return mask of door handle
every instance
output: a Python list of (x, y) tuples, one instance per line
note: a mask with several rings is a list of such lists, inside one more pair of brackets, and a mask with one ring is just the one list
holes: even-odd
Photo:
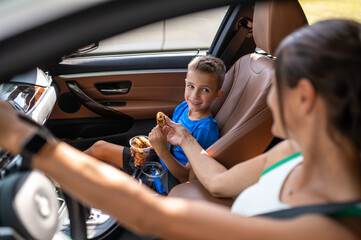
[(90, 97), (80, 89), (81, 88), (77, 85), (76, 81), (67, 81), (66, 83), (69, 89), (79, 100), (83, 105), (93, 112), (99, 115), (110, 118), (116, 119), (129, 120), (133, 121), (133, 118), (132, 118), (128, 115), (121, 112), (105, 106), (99, 103)]
[(121, 88), (119, 89), (100, 89), (101, 92), (106, 94), (109, 93), (125, 94), (126, 93), (129, 91), (129, 88)]
[(126, 94), (130, 91), (132, 83), (130, 82), (132, 81), (113, 81), (111, 82), (107, 82), (95, 83), (94, 85), (96, 89), (100, 92), (105, 95), (122, 95)]

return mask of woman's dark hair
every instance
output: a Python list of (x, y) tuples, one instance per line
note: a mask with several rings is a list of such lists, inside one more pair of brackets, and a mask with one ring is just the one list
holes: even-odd
[(360, 151), (361, 149), (361, 24), (351, 20), (338, 19), (322, 21), (300, 29), (284, 39), (276, 51), (276, 74), (278, 94), (282, 119), (284, 124), (282, 105), (281, 107), (282, 93), (282, 86), (295, 87), (301, 78), (306, 78), (311, 81), (315, 88), (316, 92), (324, 98), (327, 105), (327, 112), (330, 123), (328, 127), (330, 133), (331, 128), (336, 129), (351, 140)]

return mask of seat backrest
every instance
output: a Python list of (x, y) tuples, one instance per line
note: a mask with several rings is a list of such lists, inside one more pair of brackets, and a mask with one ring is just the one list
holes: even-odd
[[(212, 111), (218, 123), (220, 134), (220, 139), (209, 148), (207, 150), (208, 153), (228, 168), (238, 163), (251, 158), (263, 152), (273, 138), (271, 133), (272, 117), (266, 101), (268, 92), (274, 75), (274, 61), (272, 56), (280, 41), (287, 35), (296, 29), (308, 23), (306, 18), (298, 1), (271, 1), (257, 3), (254, 12), (254, 18), (253, 33), (255, 42), (258, 47), (270, 55), (267, 56), (255, 53), (246, 55), (240, 58), (227, 73), (222, 89), (224, 89), (225, 93), (222, 98), (215, 102), (212, 106)], [(264, 20), (269, 18), (269, 22)]]

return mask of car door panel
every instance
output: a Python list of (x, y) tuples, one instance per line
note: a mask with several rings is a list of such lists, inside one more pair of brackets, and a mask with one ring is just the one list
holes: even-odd
[[(77, 74), (54, 76), (54, 82), (59, 88), (59, 98), (47, 123), (47, 125), (56, 136), (81, 149), (85, 149), (96, 140), (101, 139), (120, 144), (127, 144), (128, 139), (134, 135), (147, 134), (156, 125), (155, 118), (157, 112), (161, 111), (170, 116), (171, 116), (176, 106), (184, 100), (184, 80), (186, 76), (186, 70), (145, 70), (143, 71), (131, 71), (114, 73), (109, 75), (102, 73), (98, 73), (99, 76), (87, 76), (86, 74), (76, 75)], [(67, 84), (69, 82), (75, 82), (84, 93), (92, 99), (108, 108), (118, 111), (130, 117), (132, 120), (120, 117), (118, 118), (111, 118), (102, 116), (92, 111), (79, 102), (79, 101), (71, 92)], [(116, 85), (120, 82), (130, 82), (127, 93), (117, 94), (110, 94), (104, 93), (95, 86), (109, 86)], [(68, 109), (70, 105), (72, 109)]]
[[(121, 112), (131, 117), (136, 120), (153, 118), (159, 110), (169, 115), (173, 112), (174, 108), (183, 100), (185, 72), (180, 71), (178, 72), (160, 72), (125, 74), (110, 76), (84, 77), (79, 78), (75, 77), (54, 77), (54, 81), (58, 86), (60, 90), (60, 97), (64, 94), (68, 94), (70, 91), (66, 83), (70, 81), (75, 81), (82, 90), (91, 98), (98, 102), (108, 106), (113, 109)], [(81, 106), (79, 110), (73, 113), (69, 113), (60, 108), (58, 103), (54, 109), (49, 119), (71, 119), (78, 118), (101, 117), (83, 106)], [(95, 85), (102, 83), (120, 82), (118, 81), (127, 81), (131, 82), (131, 87), (127, 94), (111, 95), (105, 94), (95, 88)]]

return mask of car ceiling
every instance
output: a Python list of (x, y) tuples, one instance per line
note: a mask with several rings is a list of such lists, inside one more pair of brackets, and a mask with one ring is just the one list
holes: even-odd
[(64, 14), (64, 10), (56, 19), (32, 28), (24, 32), (21, 32), (5, 39), (0, 40), (0, 82), (5, 82), (14, 75), (20, 73), (25, 72), (38, 66), (46, 66), (46, 64), (59, 62), (62, 56), (90, 43), (95, 42), (132, 29), (138, 27), (165, 19), (193, 12), (233, 4), (255, 2), (250, 0), (200, 0), (196, 1), (192, 0), (136, 0), (124, 0), (120, 1), (99, 1), (99, 5), (86, 6), (82, 8), (78, 6), (75, 13), (73, 8), (71, 14)]
[(105, 0), (97, 0), (87, 1), (81, 0), (77, 1), (69, 0), (56, 1), (42, 0), (18, 0), (14, 1), (10, 0), (3, 0), (0, 5), (0, 40), (7, 38), (17, 33), (25, 31), (45, 23), (70, 14), (94, 5), (99, 4)]

